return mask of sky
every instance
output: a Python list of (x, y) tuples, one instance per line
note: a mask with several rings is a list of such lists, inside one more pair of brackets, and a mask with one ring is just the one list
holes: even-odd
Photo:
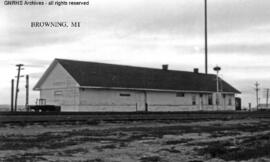
[[(204, 72), (204, 0), (146, 0), (90, 0), (90, 6), (7, 6), (0, 2), (0, 67), (1, 79), (0, 90), (0, 104), (10, 104), (10, 81), (17, 73), (15, 65), (21, 63), (25, 65), (22, 74), (30, 74), (30, 104), (34, 104), (35, 99), (39, 97), (39, 93), (31, 90), (49, 65), (56, 58), (71, 59), (128, 65), (157, 68), (161, 68), (161, 64), (169, 64), (169, 69), (191, 71), (195, 68), (199, 68), (200, 72)], [(220, 72), (222, 78), (242, 92), (241, 96), (244, 107), (251, 103), (255, 107), (255, 82), (258, 81), (261, 89), (259, 93), (260, 102), (266, 103), (263, 93), (265, 88), (270, 88), (270, 18), (270, 0), (208, 0), (208, 29), (209, 73), (215, 73), (212, 68), (217, 65), (222, 68)], [(81, 28), (31, 28), (29, 23), (33, 21), (81, 21)], [(19, 98), (19, 104), (25, 104), (25, 78), (21, 78)]]

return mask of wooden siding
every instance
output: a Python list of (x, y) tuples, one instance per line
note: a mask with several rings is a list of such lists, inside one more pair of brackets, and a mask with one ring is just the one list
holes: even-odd
[[(79, 111), (145, 111), (146, 109), (145, 103), (147, 105), (148, 111), (187, 111), (210, 110), (235, 110), (234, 99), (234, 95), (225, 95), (225, 98), (221, 98), (221, 103), (219, 106), (215, 105), (215, 93), (213, 96), (213, 105), (208, 105), (208, 94), (204, 94), (202, 95), (194, 93), (187, 93), (182, 97), (177, 97), (175, 92), (161, 92), (139, 91), (132, 91), (110, 90), (84, 89), (80, 89), (80, 100)], [(194, 106), (192, 103), (192, 99), (195, 95), (196, 104)], [(232, 101), (232, 105), (228, 105), (228, 98), (231, 97)], [(121, 94), (128, 94), (131, 96), (121, 96)]]
[(78, 111), (79, 97), (79, 91), (77, 87), (78, 85), (76, 82), (66, 71), (60, 64), (56, 64), (56, 65), (43, 83), (40, 87), (40, 98), (45, 99), (46, 99), (46, 104), (59, 105), (60, 105), (62, 110), (67, 111)]

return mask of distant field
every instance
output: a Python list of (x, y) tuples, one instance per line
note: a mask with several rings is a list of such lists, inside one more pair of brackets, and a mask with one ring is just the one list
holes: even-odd
[[(5, 104), (3, 105), (4, 104), (0, 105), (0, 112), (3, 111), (10, 111), (10, 105)], [(18, 112), (20, 110), (24, 110), (25, 106), (23, 105), (18, 105)]]
[(0, 161), (54, 161), (107, 162), (189, 162), (216, 161), (220, 162), (225, 161), (270, 161), (270, 119), (243, 119), (239, 120), (187, 122), (172, 121), (168, 122), (153, 121), (135, 122), (126, 122), (108, 123), (97, 121), (66, 123), (37, 123), (27, 124), (23, 123), (9, 124), (2, 124), (0, 127)]
[(0, 111), (9, 111), (10, 109), (10, 105), (0, 105)]

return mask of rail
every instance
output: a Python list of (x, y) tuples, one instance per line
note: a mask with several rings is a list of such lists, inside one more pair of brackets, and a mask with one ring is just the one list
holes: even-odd
[(111, 121), (132, 120), (215, 120), (213, 119), (220, 120), (240, 119), (247, 118), (270, 118), (270, 111), (243, 112), (241, 111), (195, 111), (191, 112), (0, 112), (0, 123), (21, 122), (51, 122), (74, 121), (81, 121), (98, 120)]

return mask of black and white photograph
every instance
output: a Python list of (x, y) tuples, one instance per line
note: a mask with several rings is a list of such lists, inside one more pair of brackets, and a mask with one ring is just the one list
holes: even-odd
[(270, 0), (116, 0), (0, 0), (0, 72), (1, 76), (0, 93), (0, 161), (7, 162), (215, 162), (270, 162), (270, 4)]

